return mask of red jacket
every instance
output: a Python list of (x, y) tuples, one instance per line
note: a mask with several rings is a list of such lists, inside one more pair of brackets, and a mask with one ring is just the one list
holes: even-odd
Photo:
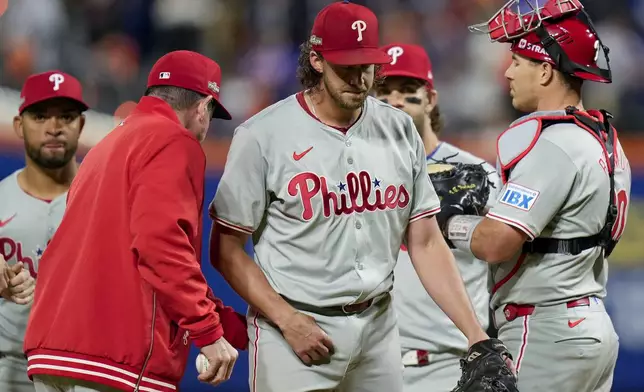
[(69, 191), (66, 213), (41, 260), (35, 295), (24, 346), (28, 361), (28, 374), (58, 375), (96, 382), (126, 391), (133, 391), (137, 382), (148, 391), (175, 392), (183, 375), (189, 353), (189, 339), (199, 348), (212, 343), (223, 335), (234, 346), (243, 350), (247, 345), (246, 320), (213, 296), (201, 271), (202, 209), (204, 194), (205, 156), (197, 139), (180, 124), (177, 116), (165, 102), (155, 97), (144, 97), (131, 115), (87, 154)]

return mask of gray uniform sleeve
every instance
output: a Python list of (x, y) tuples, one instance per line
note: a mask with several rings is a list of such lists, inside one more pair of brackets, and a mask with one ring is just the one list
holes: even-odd
[(419, 219), (432, 216), (436, 214), (440, 211), (440, 201), (429, 178), (427, 170), (426, 155), (424, 145), (420, 136), (416, 130), (410, 117), (408, 126), (412, 128), (414, 134), (415, 154), (413, 165), (413, 176), (414, 180), (413, 187), (413, 191), (411, 197), (411, 211), (409, 221), (412, 222)]
[(228, 154), (224, 172), (219, 183), (215, 197), (210, 207), (210, 216), (216, 223), (251, 235), (260, 224), (265, 209), (266, 195), (265, 183), (266, 173), (265, 161), (258, 141), (251, 131), (239, 126), (235, 131)]
[(485, 167), (488, 172), (488, 179), (493, 186), (490, 187), (490, 193), (486, 205), (488, 209), (493, 206), (496, 202), (497, 197), (503, 186), (502, 182), (498, 173), (496, 169), (490, 165), (486, 163)]
[(520, 229), (532, 240), (539, 236), (542, 231), (560, 209), (568, 196), (576, 177), (577, 168), (567, 154), (557, 146), (545, 138), (540, 138), (533, 148), (513, 169), (507, 182), (498, 194), (497, 199), (487, 215), (489, 217)]

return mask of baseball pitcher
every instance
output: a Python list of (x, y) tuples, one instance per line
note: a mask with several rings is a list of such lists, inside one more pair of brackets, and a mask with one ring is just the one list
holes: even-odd
[[(15, 133), (24, 141), (26, 166), (0, 181), (0, 253), (10, 265), (22, 266), (24, 272), (19, 274), (28, 276), (32, 283), (37, 276), (38, 262), (61, 220), (65, 209), (67, 191), (77, 170), (75, 158), (78, 142), (85, 120), (83, 113), (89, 107), (83, 102), (80, 82), (70, 75), (59, 71), (51, 71), (30, 76), (26, 81), (21, 92), (22, 103), (13, 122)], [(18, 304), (5, 300), (0, 300), (0, 390), (8, 392), (34, 392), (34, 386), (27, 376), (27, 363), (23, 351), (23, 341), (31, 306)], [(28, 296), (33, 292), (33, 283)]]
[(584, 81), (611, 83), (610, 68), (604, 69), (597, 64), (601, 53), (608, 63), (608, 53), (579, 0), (522, 1), (512, 0), (487, 22), (470, 28), (475, 31), (486, 33), (493, 41), (511, 43), (512, 61), (506, 72), (514, 108), (529, 114), (513, 123), (498, 139), (497, 164), (504, 185), (486, 217), (462, 215), (461, 205), (444, 206), (440, 222), (449, 241), (460, 249), (467, 250), (490, 264), (492, 305), (500, 338), (506, 342), (516, 361), (519, 389), (523, 392), (549, 391), (568, 392), (610, 391), (618, 350), (618, 338), (604, 306), (607, 276), (607, 259), (623, 232), (626, 223), (631, 185), (630, 168), (607, 112), (598, 110), (586, 110), (582, 104), (581, 88)]
[[(248, 315), (250, 385), (252, 392), (373, 391), (402, 392), (402, 379), (399, 335), (389, 293), (393, 284), (393, 273), (401, 242), (405, 243), (424, 287), (466, 337), (473, 350), (491, 350), (509, 374), (509, 370), (503, 362), (504, 348), (500, 342), (488, 339), (473, 310), (452, 255), (432, 217), (440, 210), (440, 202), (426, 174), (426, 152), (410, 116), (367, 95), (375, 82), (376, 66), (392, 61), (378, 46), (378, 21), (370, 9), (344, 1), (331, 4), (317, 14), (309, 41), (301, 46), (298, 75), (306, 90), (276, 103), (245, 122), (235, 132), (225, 169), (210, 211), (216, 223), (212, 239), (213, 263), (230, 284), (250, 305)], [(254, 246), (254, 263), (242, 248), (251, 234)]]
[[(411, 262), (407, 249), (403, 245), (395, 269), (394, 300), (401, 340), (404, 386), (404, 392), (449, 392), (454, 388), (461, 375), (460, 360), (468, 350), (467, 340), (424, 290)], [(479, 158), (439, 139), (442, 123), (437, 102), (438, 94), (434, 87), (431, 61), (424, 48), (416, 45), (396, 43), (383, 48), (392, 58), (390, 63), (383, 65), (382, 73), (386, 80), (375, 88), (376, 98), (406, 112), (411, 116), (428, 152), (427, 163), (429, 168), (438, 168), (445, 164), (460, 163), (471, 165), (481, 171), (491, 185), (485, 188), (491, 192), (487, 199), (494, 201), (499, 179), (494, 168)], [(473, 257), (471, 253), (454, 249), (453, 253), (480, 322), (487, 328), (489, 317), (489, 297), (487, 285), (488, 268), (486, 263)], [(440, 183), (434, 183), (435, 190), (439, 191)], [(484, 206), (488, 200), (482, 200)]]

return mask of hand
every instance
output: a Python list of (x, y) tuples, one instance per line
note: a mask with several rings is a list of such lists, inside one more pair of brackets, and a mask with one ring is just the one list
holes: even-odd
[(232, 347), (225, 338), (222, 337), (210, 345), (202, 347), (200, 351), (205, 355), (208, 361), (209, 365), (205, 371), (198, 375), (198, 380), (215, 386), (230, 379), (238, 354), (237, 350)]
[(334, 347), (330, 338), (317, 324), (314, 318), (303, 313), (295, 311), (280, 328), (285, 339), (303, 363), (310, 366), (315, 363), (327, 362), (334, 351)]
[(4, 276), (7, 281), (9, 287), (2, 292), (2, 297), (17, 304), (24, 305), (28, 304), (33, 301), (35, 289), (35, 279), (30, 274), (28, 270), (24, 268), (23, 263), (17, 263), (14, 265), (5, 269)]
[(514, 376), (516, 379), (517, 375), (517, 371), (515, 366), (513, 362), (513, 360), (510, 356), (504, 355), (504, 357), (506, 365)]
[(7, 279), (7, 269), (9, 269), (9, 267), (2, 254), (0, 254), (0, 293), (3, 293), (9, 286), (9, 279)]

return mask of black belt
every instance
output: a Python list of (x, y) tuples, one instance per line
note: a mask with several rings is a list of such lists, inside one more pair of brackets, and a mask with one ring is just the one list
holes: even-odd
[[(374, 299), (370, 299), (366, 301), (358, 303), (344, 305), (321, 307), (304, 303), (290, 299), (283, 296), (284, 300), (298, 310), (332, 317), (352, 315), (361, 313), (368, 309), (374, 302)], [(385, 295), (389, 297), (389, 294)]]

